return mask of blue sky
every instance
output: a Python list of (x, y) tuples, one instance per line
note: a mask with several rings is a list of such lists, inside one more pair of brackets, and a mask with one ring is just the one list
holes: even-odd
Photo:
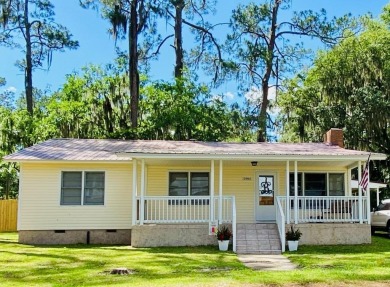
[[(75, 71), (79, 71), (82, 67), (90, 63), (97, 64), (107, 64), (115, 58), (115, 47), (113, 39), (107, 32), (109, 25), (106, 21), (102, 19), (97, 11), (81, 9), (77, 0), (51, 0), (55, 7), (57, 22), (66, 26), (73, 34), (75, 39), (79, 41), (80, 45), (79, 49), (54, 54), (50, 70), (46, 71), (35, 70), (33, 77), (33, 85), (41, 89), (58, 90), (65, 81), (65, 76)], [(327, 10), (329, 17), (342, 15), (349, 12), (356, 16), (371, 12), (375, 17), (379, 15), (383, 7), (389, 1), (379, 0), (317, 0), (313, 1), (303, 0), (292, 0), (292, 8), (287, 12), (309, 9), (317, 11), (322, 8)], [(14, 66), (15, 62), (24, 56), (17, 50), (11, 50), (7, 48), (0, 47), (0, 76), (5, 77), (7, 81), (6, 89), (14, 90), (18, 94), (23, 91), (24, 83), (23, 74)], [(172, 48), (166, 45), (158, 62), (153, 62), (150, 74), (151, 79), (162, 79), (167, 80), (172, 79), (174, 60)], [(214, 17), (213, 22), (227, 22), (232, 11), (239, 3), (244, 4), (251, 1), (225, 0), (219, 0), (217, 6), (217, 13)], [(236, 93), (236, 83), (230, 82), (221, 86), (217, 92), (222, 93)], [(187, 47), (194, 45), (192, 35), (184, 34), (184, 43)], [(218, 32), (217, 37), (223, 39), (226, 28)], [(119, 42), (119, 46), (126, 47), (126, 41)], [(208, 81), (207, 77), (200, 80)]]

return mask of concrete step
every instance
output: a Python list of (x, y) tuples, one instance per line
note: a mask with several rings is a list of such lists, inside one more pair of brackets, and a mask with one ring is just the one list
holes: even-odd
[(281, 254), (281, 245), (279, 236), (276, 224), (265, 223), (263, 224), (239, 224), (237, 227), (237, 253), (242, 254)]

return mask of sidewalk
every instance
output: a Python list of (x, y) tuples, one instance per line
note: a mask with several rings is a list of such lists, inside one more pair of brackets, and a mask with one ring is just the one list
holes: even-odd
[(282, 255), (262, 255), (242, 254), (238, 254), (238, 259), (247, 267), (251, 268), (255, 270), (274, 271), (280, 271), (293, 270), (297, 268), (297, 266), (291, 262), (288, 258)]

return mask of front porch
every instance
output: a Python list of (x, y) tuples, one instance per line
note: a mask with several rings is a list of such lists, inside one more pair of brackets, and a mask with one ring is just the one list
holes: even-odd
[[(351, 178), (351, 170), (362, 165), (362, 161), (344, 158), (340, 159), (294, 160), (267, 160), (256, 158), (262, 165), (254, 165), (246, 158), (240, 159), (222, 159), (218, 160), (167, 158), (162, 159), (150, 158), (133, 158), (133, 167), (132, 246), (169, 246), (213, 244), (217, 243), (213, 230), (223, 223), (232, 227), (233, 237), (232, 241), (233, 251), (237, 252), (237, 240), (240, 236), (237, 226), (241, 224), (254, 224), (262, 222), (276, 223), (281, 247), (283, 252), (285, 247), (285, 232), (290, 224), (295, 224), (305, 232), (302, 242), (306, 244), (344, 244), (353, 243), (350, 238), (361, 238), (360, 234), (365, 234), (359, 243), (369, 243), (370, 217), (370, 200), (359, 187), (357, 195), (352, 195)], [(323, 179), (323, 187), (311, 187), (304, 181), (314, 177)], [(270, 189), (263, 191), (260, 182), (271, 178), (273, 182)], [(177, 192), (177, 189), (188, 191), (188, 195), (176, 196), (171, 191)], [(305, 196), (310, 193), (325, 194), (321, 196)], [(336, 234), (334, 230), (348, 235)], [(190, 195), (200, 191), (200, 195)], [(324, 234), (334, 234), (331, 236), (324, 236)], [(197, 180), (192, 182), (193, 177)]]
[[(232, 244), (234, 253), (237, 251), (237, 240), (251, 242), (256, 239), (243, 234), (242, 230), (247, 227), (237, 228), (246, 224), (237, 224), (236, 198), (232, 196), (223, 196), (222, 200), (218, 197), (162, 197), (144, 196), (141, 202), (141, 197), (137, 197), (137, 207), (136, 223), (132, 230), (132, 245), (136, 247), (157, 246), (191, 246), (216, 244), (216, 239), (212, 230), (222, 224), (227, 224), (232, 228), (233, 234)], [(349, 244), (370, 243), (370, 233), (369, 216), (367, 212), (367, 197), (362, 198), (362, 208), (359, 210), (359, 197), (355, 196), (335, 197), (316, 197), (300, 196), (288, 199), (284, 196), (278, 196), (276, 200), (276, 222), (278, 236), (270, 239), (279, 240), (282, 252), (285, 252), (285, 230), (293, 223), (303, 231), (302, 244)], [(246, 225), (257, 231), (256, 222)], [(258, 230), (259, 234), (265, 235), (268, 234)]]

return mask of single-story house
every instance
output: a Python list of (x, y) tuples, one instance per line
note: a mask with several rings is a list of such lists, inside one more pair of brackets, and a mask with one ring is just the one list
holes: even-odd
[[(70, 244), (74, 243), (109, 244), (130, 244), (135, 247), (217, 244), (212, 232), (221, 224), (228, 224), (233, 230), (233, 251), (245, 253), (253, 252), (267, 253), (284, 251), (286, 229), (294, 223), (302, 232), (301, 244), (349, 244), (370, 243), (370, 199), (359, 190), (358, 195), (352, 195), (351, 170), (359, 167), (359, 180), (362, 175), (362, 167), (369, 156), (368, 152), (344, 149), (342, 129), (332, 129), (326, 134), (324, 143), (229, 143), (221, 142), (79, 139), (52, 139), (6, 156), (3, 160), (20, 163), (20, 181), (18, 219), (19, 242), (31, 244)], [(371, 153), (371, 160), (386, 160), (386, 154)]]

